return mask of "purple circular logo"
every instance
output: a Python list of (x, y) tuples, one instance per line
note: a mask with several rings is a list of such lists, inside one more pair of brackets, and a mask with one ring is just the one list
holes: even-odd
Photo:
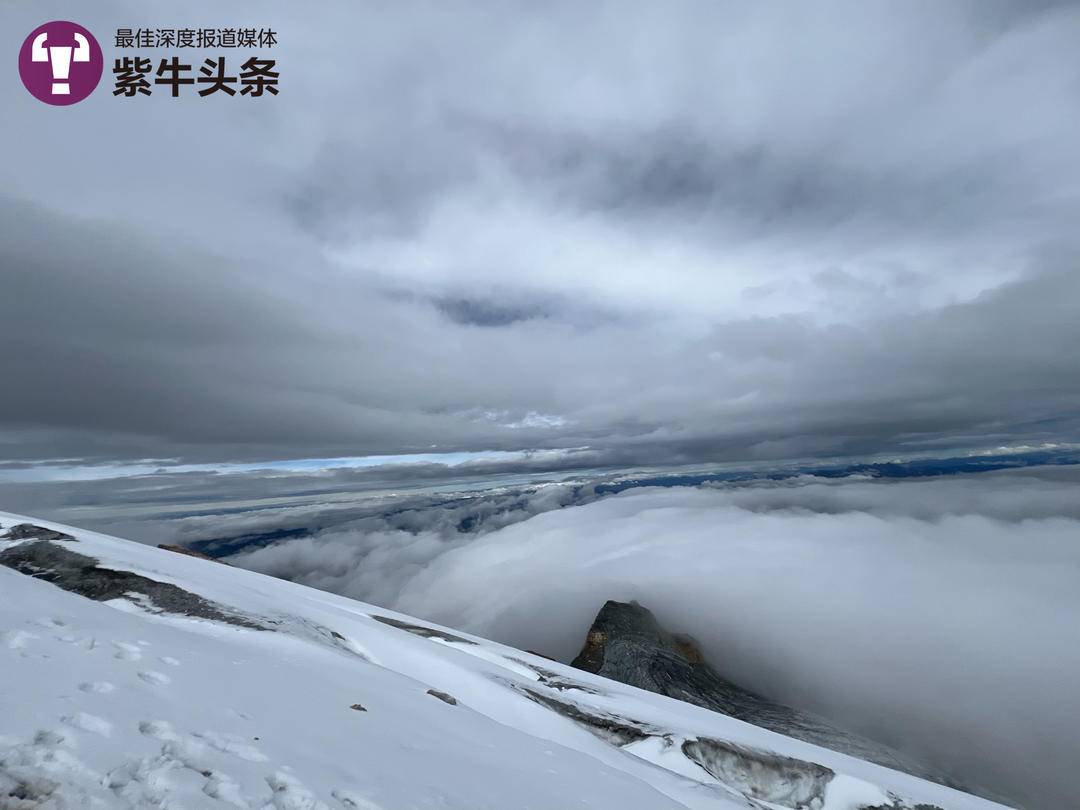
[(83, 100), (97, 87), (103, 71), (103, 55), (98, 42), (86, 28), (68, 21), (52, 21), (37, 28), (25, 39), (19, 54), (19, 72), (26, 89), (38, 100), (54, 105), (71, 105)]

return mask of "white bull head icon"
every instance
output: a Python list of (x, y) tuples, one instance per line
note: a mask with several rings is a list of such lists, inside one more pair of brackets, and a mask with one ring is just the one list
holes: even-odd
[(70, 95), (70, 86), (68, 81), (71, 62), (90, 62), (90, 44), (83, 34), (76, 32), (73, 35), (75, 46), (46, 46), (47, 32), (42, 32), (36, 36), (32, 44), (31, 57), (33, 62), (50, 62), (54, 81), (51, 90), (53, 95)]

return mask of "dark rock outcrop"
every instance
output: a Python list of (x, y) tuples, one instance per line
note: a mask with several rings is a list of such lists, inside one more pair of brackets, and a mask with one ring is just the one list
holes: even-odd
[(796, 809), (820, 807), (823, 803), (828, 785), (835, 775), (832, 770), (819, 764), (766, 752), (720, 740), (703, 738), (686, 741), (681, 747), (685, 756), (698, 764), (719, 781), (736, 789), (749, 798)]
[(568, 700), (563, 700), (541, 691), (513, 683), (512, 688), (532, 701), (576, 723), (601, 739), (620, 747), (652, 737), (663, 736), (663, 730), (635, 720), (608, 713), (589, 711)]
[(942, 775), (883, 745), (837, 728), (816, 715), (786, 706), (738, 685), (723, 677), (707, 662), (696, 642), (690, 637), (670, 634), (661, 627), (652, 613), (640, 604), (609, 601), (602, 607), (588, 633), (583, 648), (571, 664), (576, 668), (718, 712), (773, 731), (944, 784), (959, 787)]
[(13, 541), (33, 539), (53, 541), (74, 541), (74, 537), (68, 534), (32, 524), (24, 523), (10, 527), (0, 538), (4, 540)]
[(226, 565), (230, 564), (218, 558), (213, 557), (200, 551), (183, 546), (171, 544), (160, 544), (156, 547), (160, 549), (196, 558), (214, 562)]
[(423, 638), (436, 639), (449, 642), (471, 645), (475, 645), (474, 641), (437, 629), (414, 624), (386, 616), (372, 614), (371, 618), (383, 624), (405, 631)]
[(100, 567), (98, 559), (72, 551), (64, 546), (41, 539), (15, 545), (0, 551), (0, 564), (19, 572), (53, 584), (63, 589), (97, 601), (106, 601), (123, 598), (140, 602), (149, 610), (202, 618), (257, 630), (269, 629), (263, 624), (170, 583), (160, 582), (133, 572)]

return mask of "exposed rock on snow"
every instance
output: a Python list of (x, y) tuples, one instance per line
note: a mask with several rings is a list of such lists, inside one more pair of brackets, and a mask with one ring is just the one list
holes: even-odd
[(457, 699), (445, 692), (433, 689), (428, 689), (426, 693), (452, 706), (456, 706), (458, 702)]
[(156, 610), (228, 623), (255, 629), (265, 629), (263, 624), (210, 602), (173, 584), (158, 581), (127, 571), (115, 570), (99, 566), (98, 560), (75, 552), (46, 540), (38, 539), (33, 542), (19, 544), (0, 552), (0, 564), (59, 586), (64, 589), (98, 601), (127, 598), (137, 595), (143, 598)]
[(230, 563), (218, 558), (213, 557), (200, 551), (180, 545), (168, 544), (158, 544), (157, 548), (197, 558), (226, 565), (230, 565)]
[(712, 739), (704, 738), (686, 741), (682, 747), (683, 752), (720, 781), (736, 787), (748, 797), (797, 809), (818, 807), (823, 804), (827, 787), (835, 775), (830, 769), (814, 763), (760, 751)]
[(3, 534), (0, 539), (11, 541), (33, 539), (52, 541), (74, 541), (73, 535), (45, 528), (28, 523), (14, 525)]
[(419, 625), (390, 617), (373, 614), (372, 618), (382, 623), (408, 632), (423, 638), (435, 639), (455, 643), (471, 645), (475, 642), (460, 636), (438, 629)]
[(601, 739), (621, 747), (644, 740), (650, 737), (664, 737), (663, 729), (606, 712), (591, 712), (572, 702), (554, 697), (534, 689), (518, 686), (518, 690), (531, 700), (573, 721)]

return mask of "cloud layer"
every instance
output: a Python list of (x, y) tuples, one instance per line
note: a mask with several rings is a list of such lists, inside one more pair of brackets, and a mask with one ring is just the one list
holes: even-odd
[(469, 534), (460, 532), (460, 515), (434, 507), (410, 517), (344, 526), (234, 557), (246, 566), (391, 607), (567, 660), (576, 653), (593, 615), (607, 598), (637, 599), (652, 608), (668, 627), (696, 635), (716, 667), (738, 682), (808, 709), (953, 771), (960, 779), (1034, 807), (1063, 806), (1076, 793), (1072, 765), (1080, 754), (1075, 726), (1080, 704), (1073, 682), (1080, 669), (1080, 550), (1076, 468), (1037, 468), (976, 476), (895, 481), (808, 478), (717, 487), (635, 490), (591, 503), (549, 511), (561, 488), (551, 487), (535, 503), (535, 517)]
[[(0, 454), (7, 458), (167, 458), (224, 460), (541, 447), (591, 447), (606, 464), (638, 464), (853, 453), (1052, 440), (1075, 434), (1080, 403), (1076, 321), (1080, 154), (1077, 148), (1080, 12), (1073, 4), (990, 2), (947, 4), (834, 2), (796, 9), (780, 3), (550, 4), (385, 6), (327, 3), (313, 16), (276, 2), (247, 13), (201, 2), (184, 9), (192, 24), (273, 26), (280, 33), (281, 96), (269, 99), (118, 99), (103, 91), (65, 112), (69, 126), (11, 81), (0, 86), (9, 124), (0, 134), (0, 258)], [(79, 18), (106, 42), (117, 27), (183, 24), (174, 5), (108, 1)], [(47, 3), (0, 10), (7, 50), (51, 12)]]

